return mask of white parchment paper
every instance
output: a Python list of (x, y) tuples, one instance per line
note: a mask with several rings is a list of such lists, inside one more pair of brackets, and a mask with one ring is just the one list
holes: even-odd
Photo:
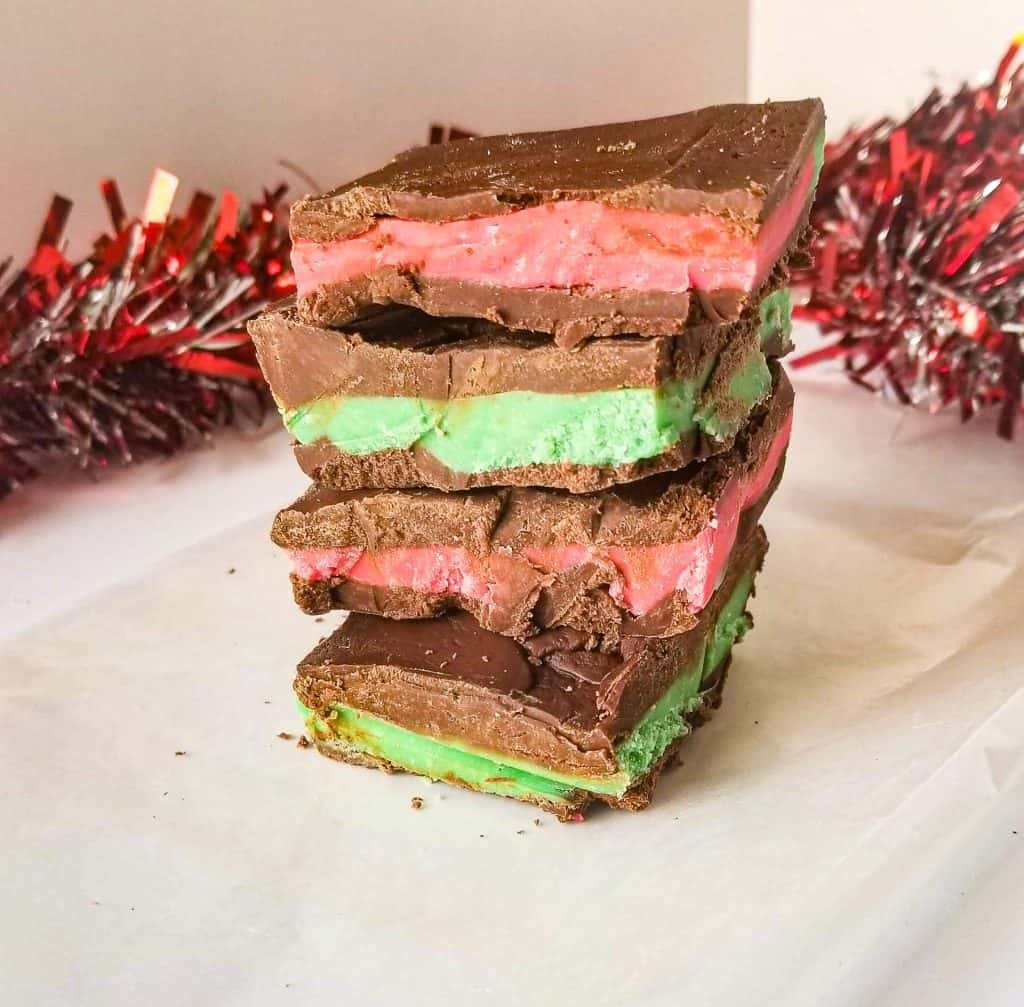
[[(276, 487), (266, 486), (267, 516), (183, 553), (140, 582), (121, 585), (73, 613), (3, 645), (0, 681), (0, 854), (2, 1003), (18, 1005), (393, 1004), (601, 1005), (958, 1003), (953, 989), (901, 988), (905, 966), (938, 947), (955, 962), (967, 939), (984, 948), (984, 913), (961, 935), (961, 898), (1021, 854), (1024, 804), (1024, 444), (999, 443), (986, 422), (970, 427), (887, 408), (833, 379), (800, 377), (794, 438), (786, 479), (765, 517), (772, 545), (753, 608), (757, 626), (737, 653), (721, 713), (687, 745), (684, 765), (664, 778), (652, 809), (641, 815), (597, 812), (583, 825), (563, 826), (525, 805), (334, 764), (275, 735), (302, 730), (289, 697), (292, 666), (336, 620), (317, 625), (291, 606), (284, 562), (266, 539)], [(993, 905), (1023, 895), (1024, 885), (987, 894)], [(1005, 985), (1006, 1003), (1021, 1003), (1024, 992)]]

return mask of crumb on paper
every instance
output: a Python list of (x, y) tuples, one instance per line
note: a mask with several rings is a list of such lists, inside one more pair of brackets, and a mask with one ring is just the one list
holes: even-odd
[(311, 741), (304, 735), (300, 735), (296, 743), (296, 747), (304, 749), (311, 747)]
[(187, 756), (188, 752), (184, 750), (177, 750), (173, 753), (177, 757)]
[(293, 740), (296, 735), (283, 731), (282, 731), (277, 734), (278, 738), (282, 740)]
[(517, 836), (518, 835), (524, 835), (526, 832), (526, 830), (521, 829), (516, 831)]
[(636, 141), (631, 140), (605, 145), (599, 145), (595, 148), (597, 153), (609, 153), (628, 152), (636, 149), (637, 145)]
[(412, 809), (417, 810), (421, 809), (424, 804), (423, 798), (419, 796), (415, 796), (411, 798), (410, 805)]
[(323, 623), (325, 617), (321, 616), (316, 616), (314, 620), (314, 622), (319, 623)]
[(541, 822), (540, 818), (535, 818), (534, 820), (534, 824), (536, 827), (540, 827), (542, 823)]

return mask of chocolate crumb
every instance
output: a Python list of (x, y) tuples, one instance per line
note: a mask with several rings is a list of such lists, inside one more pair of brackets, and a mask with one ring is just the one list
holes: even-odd
[(236, 573), (236, 567), (232, 567), (227, 570), (227, 575), (232, 575)]
[(178, 750), (173, 753), (177, 757), (186, 756), (188, 753), (184, 750)]
[(539, 818), (535, 818), (537, 819), (534, 819), (534, 825), (540, 828), (541, 824), (541, 820)]
[(412, 809), (417, 810), (422, 809), (424, 802), (422, 798), (418, 796), (413, 796), (410, 802)]
[(316, 618), (315, 616), (314, 622), (319, 623), (323, 623), (325, 617), (321, 616), (317, 616)]
[(524, 835), (526, 830), (517, 830), (516, 833), (518, 835)]
[(292, 740), (295, 736), (290, 733), (282, 731), (278, 733), (277, 737), (282, 740)]
[(304, 735), (300, 735), (297, 741), (296, 746), (303, 749), (311, 747), (311, 741)]

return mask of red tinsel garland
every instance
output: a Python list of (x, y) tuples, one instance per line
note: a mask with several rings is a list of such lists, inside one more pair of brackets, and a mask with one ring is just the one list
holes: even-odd
[[(212, 196), (196, 191), (182, 216), (168, 214), (178, 179), (157, 171), (141, 219), (128, 219), (115, 183), (109, 179), (100, 185), (110, 213), (112, 232), (98, 238), (89, 257), (73, 263), (59, 250), (71, 203), (55, 196), (30, 262), (10, 279), (0, 294), (0, 497), (46, 470), (75, 468), (88, 471), (171, 454), (221, 426), (261, 422), (269, 401), (245, 329), (245, 321), (293, 289), (283, 187), (266, 192), (241, 215), (235, 194), (224, 192), (219, 207)], [(11, 259), (0, 265), (0, 282), (10, 273)]]
[(796, 311), (840, 339), (795, 361), (796, 367), (840, 357), (850, 377), (870, 389), (891, 391), (901, 403), (935, 410), (957, 404), (965, 421), (982, 407), (999, 406), (999, 434), (1011, 438), (1022, 405), (1024, 314), (1024, 67), (1019, 60), (1023, 35), (1011, 44), (990, 83), (945, 96), (935, 89), (903, 123), (885, 118), (866, 128), (853, 130), (827, 149), (812, 221), (818, 232), (813, 247), (815, 266), (795, 274), (794, 281), (810, 288), (809, 300)]

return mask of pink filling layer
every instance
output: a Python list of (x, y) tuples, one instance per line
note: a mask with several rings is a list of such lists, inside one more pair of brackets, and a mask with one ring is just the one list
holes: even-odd
[(753, 238), (742, 234), (720, 217), (710, 214), (683, 215), (613, 207), (594, 201), (565, 200), (522, 209), (508, 214), (445, 222), (378, 218), (365, 233), (330, 243), (295, 242), (292, 260), (299, 295), (311, 294), (320, 284), (340, 283), (387, 266), (416, 268), (422, 275), (518, 288), (588, 287), (599, 291), (630, 290), (677, 292), (726, 289), (749, 291), (759, 285), (782, 251), (808, 199), (814, 176), (814, 158), (811, 154), (803, 166), (796, 184)]
[[(732, 480), (725, 488), (711, 523), (693, 539), (661, 546), (635, 548), (597, 547), (581, 544), (524, 550), (525, 561), (545, 572), (562, 572), (586, 562), (610, 562), (621, 576), (610, 588), (613, 597), (634, 615), (642, 616), (675, 591), (685, 591), (692, 610), (699, 611), (710, 600), (735, 541), (742, 512), (762, 496), (771, 480), (789, 440), (792, 420), (791, 413), (777, 432), (760, 467), (744, 478)], [(524, 562), (501, 552), (480, 557), (460, 547), (421, 547), (394, 549), (371, 553), (357, 547), (336, 549), (291, 550), (294, 573), (302, 579), (315, 581), (339, 576), (371, 586), (410, 588), (424, 593), (460, 595), (480, 601), (500, 603), (514, 572)]]

